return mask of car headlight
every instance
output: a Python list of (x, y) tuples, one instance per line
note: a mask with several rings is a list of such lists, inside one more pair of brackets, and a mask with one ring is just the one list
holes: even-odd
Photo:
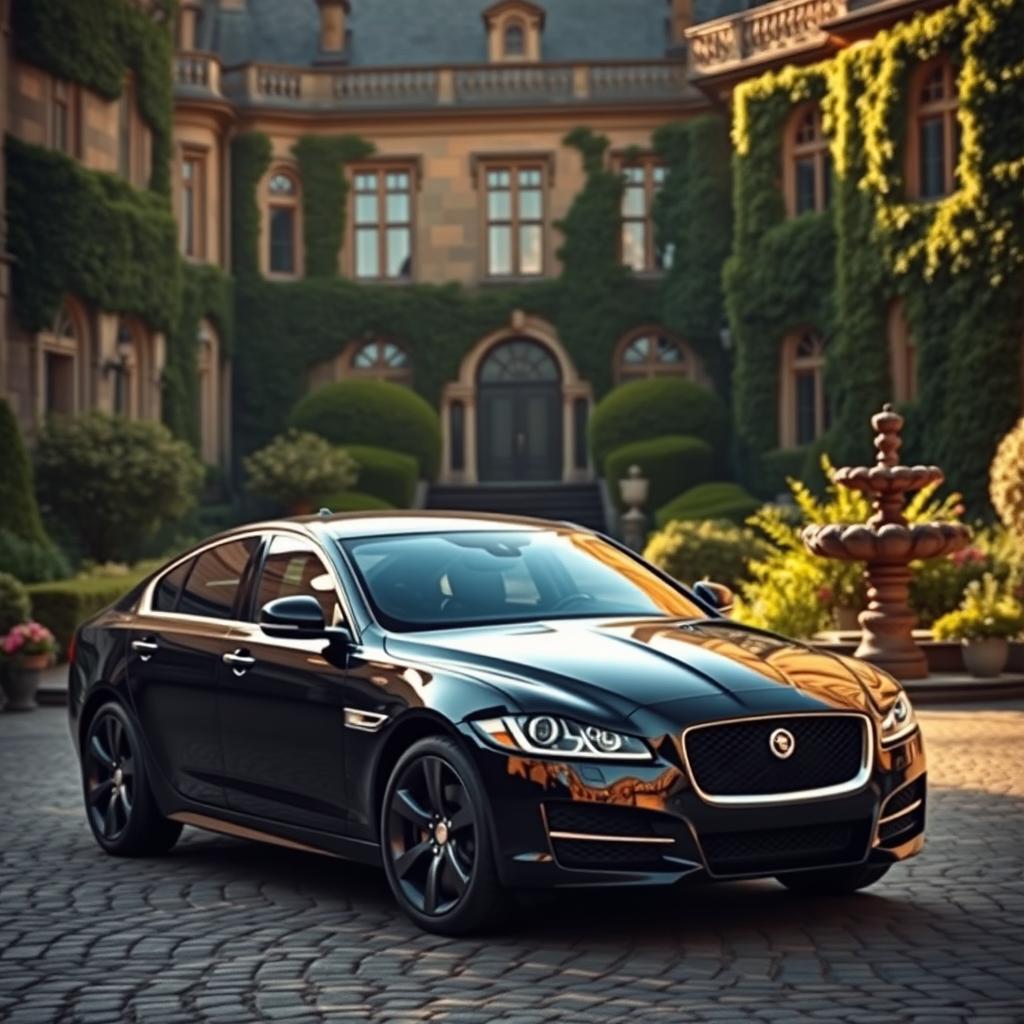
[(899, 695), (882, 720), (880, 728), (881, 742), (884, 747), (889, 747), (899, 742), (914, 732), (917, 728), (917, 721), (909, 698), (905, 692)]
[(491, 719), (476, 720), (472, 723), (494, 744), (503, 748), (524, 753), (579, 759), (618, 759), (652, 761), (653, 754), (641, 739), (594, 726), (585, 726), (553, 715), (517, 715)]

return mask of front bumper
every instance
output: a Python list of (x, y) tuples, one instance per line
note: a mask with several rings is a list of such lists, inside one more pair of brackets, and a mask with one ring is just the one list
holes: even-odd
[(506, 885), (521, 887), (669, 884), (688, 876), (718, 879), (769, 877), (788, 871), (865, 863), (888, 863), (911, 857), (923, 847), (926, 792), (926, 763), (920, 730), (892, 749), (877, 748), (869, 780), (859, 790), (832, 797), (750, 806), (724, 806), (708, 803), (695, 790), (677, 746), (664, 742), (655, 761), (643, 765), (545, 759), (510, 754), (491, 748), (468, 725), (464, 730), (491, 800), (499, 876)]

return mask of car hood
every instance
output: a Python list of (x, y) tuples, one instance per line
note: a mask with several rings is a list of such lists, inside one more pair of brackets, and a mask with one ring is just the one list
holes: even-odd
[(772, 710), (825, 707), (875, 712), (891, 703), (899, 689), (895, 682), (866, 663), (835, 655), (807, 645), (718, 619), (701, 622), (683, 622), (654, 619), (577, 620), (573, 619), (388, 636), (386, 646), (390, 656), (452, 666), (486, 678), (525, 710), (540, 711), (559, 705), (568, 714), (574, 703), (627, 717), (643, 707), (670, 713), (673, 704), (701, 699), (722, 709), (735, 705), (735, 714), (761, 707)]

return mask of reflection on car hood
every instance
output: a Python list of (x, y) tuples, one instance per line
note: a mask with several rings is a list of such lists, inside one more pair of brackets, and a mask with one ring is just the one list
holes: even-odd
[[(534, 695), (546, 706), (552, 698), (598, 704), (626, 716), (638, 707), (653, 707), (696, 698), (734, 697), (739, 710), (748, 705), (743, 695), (759, 691), (778, 691), (780, 696), (794, 692), (830, 707), (867, 711), (889, 705), (898, 690), (897, 684), (867, 663), (837, 656), (800, 643), (719, 620), (687, 623), (657, 619), (573, 619), (393, 635), (387, 639), (387, 650), (393, 657), (447, 663), (487, 675), (487, 681), (500, 687), (522, 707)], [(796, 708), (791, 699), (780, 704)]]

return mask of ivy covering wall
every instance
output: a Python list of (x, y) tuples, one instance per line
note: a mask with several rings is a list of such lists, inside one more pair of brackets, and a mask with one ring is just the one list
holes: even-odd
[(129, 70), (133, 77), (140, 114), (152, 130), (152, 173), (147, 189), (136, 189), (119, 175), (89, 170), (61, 152), (6, 138), (8, 246), (13, 256), (14, 312), (21, 327), (32, 333), (51, 327), (65, 296), (74, 296), (106, 312), (133, 314), (168, 337), (164, 375), (164, 418), (175, 433), (199, 446), (196, 348), (198, 321), (205, 316), (217, 325), (224, 351), (230, 352), (234, 311), (231, 280), (215, 268), (188, 265), (177, 255), (178, 232), (170, 201), (172, 118), (171, 34), (176, 0), (159, 0), (148, 13), (130, 0), (48, 0), (44, 3), (20, 2), (11, 7), (17, 57), (112, 101), (121, 95)]
[[(820, 65), (765, 75), (736, 89), (733, 132), (735, 221), (733, 251), (724, 273), (728, 312), (736, 347), (735, 417), (740, 465), (749, 481), (763, 477), (777, 443), (780, 346), (786, 330), (808, 325), (828, 336), (826, 379), (834, 426), (822, 443), (840, 462), (870, 456), (867, 413), (891, 395), (886, 317), (890, 302), (902, 298), (917, 351), (918, 400), (908, 409), (910, 456), (937, 461), (978, 511), (984, 508), (988, 464), (997, 442), (1019, 415), (1024, 257), (1024, 111), (1024, 5), (1017, 0), (962, 0), (947, 8), (900, 24)], [(918, 62), (948, 53), (957, 67), (962, 144), (956, 193), (935, 203), (907, 200), (904, 167), (909, 79)], [(821, 99), (835, 170), (832, 209), (787, 220), (780, 189), (782, 128), (795, 105), (807, 99)]]
[[(370, 144), (354, 136), (304, 137), (294, 147), (302, 177), (306, 279), (293, 282), (268, 281), (259, 276), (260, 219), (256, 188), (270, 165), (270, 141), (255, 132), (236, 137), (232, 149), (233, 240), (234, 268), (237, 279), (237, 334), (240, 339), (235, 361), (234, 423), (239, 454), (259, 446), (282, 429), (291, 406), (307, 391), (310, 366), (339, 355), (349, 343), (379, 334), (396, 338), (411, 354), (414, 387), (430, 401), (438, 404), (445, 381), (456, 379), (462, 358), (482, 337), (509, 324), (514, 309), (552, 322), (580, 372), (600, 395), (612, 385), (613, 347), (630, 328), (663, 321), (671, 300), (678, 303), (679, 275), (669, 274), (661, 281), (638, 279), (619, 263), (619, 233), (622, 178), (608, 167), (606, 139), (583, 127), (567, 135), (566, 145), (577, 150), (585, 170), (585, 183), (563, 221), (555, 226), (564, 238), (558, 254), (564, 268), (558, 278), (504, 287), (469, 288), (456, 284), (377, 285), (340, 278), (338, 253), (345, 243), (346, 182), (343, 165), (371, 154)], [(703, 168), (701, 182), (728, 172), (728, 156), (723, 146), (694, 158), (681, 142), (664, 150), (678, 192), (699, 163)], [(706, 330), (700, 319), (676, 316), (673, 324), (704, 358), (711, 372), (726, 377), (708, 340), (718, 332)], [(705, 212), (695, 203), (690, 208), (692, 237), (683, 238), (678, 250), (709, 236), (721, 209), (711, 204)], [(677, 141), (692, 130), (726, 135), (722, 124), (709, 121), (676, 128)], [(719, 296), (720, 265), (709, 260), (703, 276), (708, 292)], [(720, 305), (704, 318), (720, 322)]]

